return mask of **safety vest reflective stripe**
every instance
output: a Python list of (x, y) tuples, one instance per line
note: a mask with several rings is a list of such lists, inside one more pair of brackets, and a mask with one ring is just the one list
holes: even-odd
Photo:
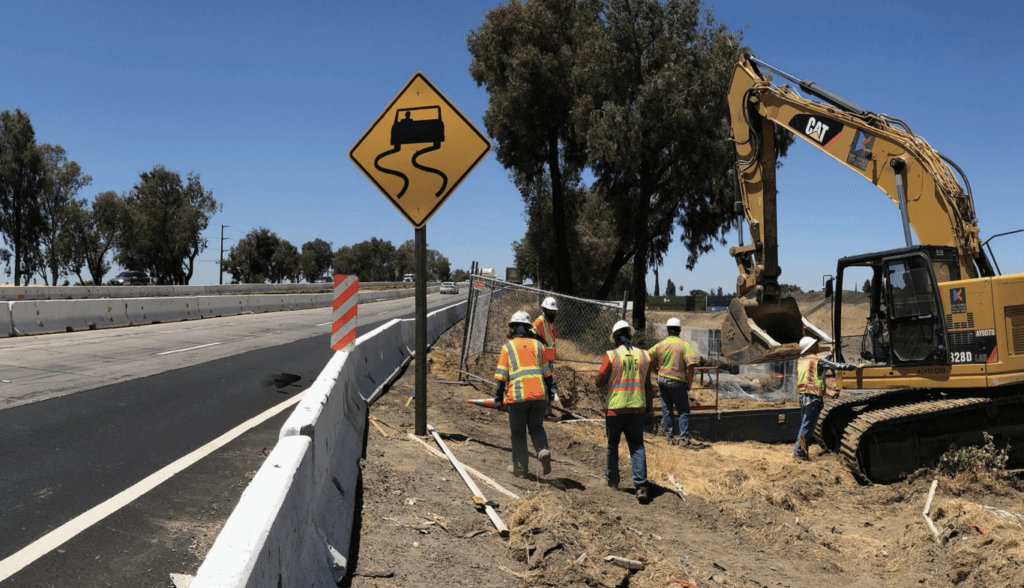
[(818, 359), (815, 357), (803, 357), (798, 360), (798, 372), (797, 389), (798, 393), (819, 395), (820, 396), (824, 387), (824, 378), (819, 375), (817, 369)]
[(555, 361), (556, 357), (555, 345), (556, 337), (556, 333), (555, 326), (547, 320), (543, 314), (533, 322), (534, 329), (543, 340), (545, 344), (544, 355), (544, 361), (549, 362)]
[(645, 377), (649, 368), (650, 356), (646, 351), (635, 347), (629, 352), (623, 345), (615, 350), (608, 352), (612, 370), (608, 386), (607, 408), (610, 412), (619, 409), (629, 409), (636, 408), (643, 409), (646, 405)]
[[(506, 403), (520, 402), (545, 399), (545, 393), (544, 376), (550, 375), (550, 369), (543, 359), (543, 347), (541, 343), (535, 340), (526, 338), (517, 338), (507, 342), (503, 347), (495, 379), (502, 379), (508, 382), (506, 390)], [(503, 366), (503, 361), (507, 361), (507, 367)], [(507, 373), (507, 378), (499, 377)]]
[(696, 357), (691, 345), (676, 336), (670, 336), (653, 347), (650, 352), (659, 362), (659, 376), (683, 382), (687, 381), (686, 366), (696, 363)]

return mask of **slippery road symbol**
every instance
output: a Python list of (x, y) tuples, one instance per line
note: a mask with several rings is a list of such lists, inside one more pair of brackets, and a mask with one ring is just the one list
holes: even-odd
[[(402, 145), (431, 143), (431, 146), (417, 150), (412, 157), (411, 163), (417, 169), (440, 176), (442, 183), (435, 196), (440, 197), (444, 192), (448, 182), (447, 176), (441, 171), (418, 163), (417, 159), (424, 154), (439, 150), (445, 139), (445, 132), (440, 105), (397, 109), (390, 137), (391, 149), (379, 154), (374, 161), (374, 166), (378, 171), (401, 178), (404, 185), (395, 198), (400, 199), (409, 187), (409, 178), (400, 171), (383, 167), (380, 162), (383, 158), (399, 152)], [(436, 110), (436, 118), (421, 119), (412, 119), (413, 111)]]

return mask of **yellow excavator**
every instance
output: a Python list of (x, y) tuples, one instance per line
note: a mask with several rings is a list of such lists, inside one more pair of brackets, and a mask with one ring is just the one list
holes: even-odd
[[(970, 185), (962, 169), (912, 132), (905, 121), (859, 107), (808, 80), (799, 79), (752, 56), (743, 55), (735, 67), (729, 99), (736, 162), (737, 208), (747, 220), (752, 243), (730, 249), (739, 270), (737, 297), (732, 302), (721, 332), (722, 352), (734, 363), (758, 363), (797, 358), (800, 338), (808, 335), (834, 345), (834, 360), (858, 364), (857, 369), (837, 372), (838, 389), (861, 392), (827, 400), (815, 434), (827, 448), (843, 454), (857, 473), (872, 481), (891, 481), (935, 461), (952, 445), (980, 444), (985, 431), (993, 436), (997, 447), (1010, 447), (1010, 466), (1024, 464), (1024, 274), (1001, 275), (988, 241), (981, 242)], [(878, 187), (898, 206), (906, 247), (839, 259), (835, 277), (825, 282), (826, 297), (834, 298), (831, 338), (803, 318), (794, 300), (780, 295), (775, 177), (777, 154), (774, 142), (776, 125), (786, 128)], [(869, 317), (863, 333), (843, 333), (844, 272), (852, 269), (871, 276)], [(794, 84), (776, 85), (774, 75)]]

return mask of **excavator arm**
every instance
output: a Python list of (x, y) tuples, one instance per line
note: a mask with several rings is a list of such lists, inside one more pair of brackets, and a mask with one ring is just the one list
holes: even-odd
[[(963, 189), (953, 173), (954, 164), (913, 133), (902, 120), (864, 110), (807, 80), (801, 80), (745, 54), (735, 66), (729, 97), (732, 130), (736, 153), (737, 205), (748, 222), (751, 244), (730, 249), (739, 270), (737, 294), (752, 296), (734, 300), (722, 332), (723, 351), (735, 363), (751, 363), (789, 359), (799, 355), (798, 341), (804, 336), (825, 337), (801, 316), (794, 300), (780, 296), (775, 175), (777, 156), (774, 139), (775, 124), (788, 129), (796, 136), (817, 147), (882, 190), (900, 210), (907, 246), (911, 245), (911, 229), (921, 244), (955, 246), (963, 278), (995, 275), (982, 248), (973, 201), (965, 176)], [(806, 99), (788, 85), (776, 86), (763, 75), (760, 66), (796, 84), (804, 92), (825, 102)]]

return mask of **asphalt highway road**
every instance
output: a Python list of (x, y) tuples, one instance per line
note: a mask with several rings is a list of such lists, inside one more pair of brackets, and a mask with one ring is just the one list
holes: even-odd
[[(0, 503), (0, 575), (20, 551), (59, 527), (259, 414), (287, 401), (310, 385), (333, 354), (329, 347), (330, 308), (240, 316), (118, 329), (0, 340)], [(166, 526), (151, 522), (187, 517), (199, 520), (210, 513), (210, 497), (237, 498), (246, 478), (276, 441), (277, 432), (290, 412), (289, 408), (156, 487), (105, 521), (52, 549), (3, 582), (3, 586), (96, 585), (127, 586), (170, 586), (168, 573), (178, 571), (177, 559), (185, 559), (184, 546), (151, 535), (169, 532)], [(366, 333), (392, 318), (412, 318), (413, 298), (360, 305), (359, 333)], [(430, 295), (427, 302), (431, 311), (465, 299), (463, 294), (454, 296)], [(152, 564), (162, 554), (168, 557), (168, 570)]]

